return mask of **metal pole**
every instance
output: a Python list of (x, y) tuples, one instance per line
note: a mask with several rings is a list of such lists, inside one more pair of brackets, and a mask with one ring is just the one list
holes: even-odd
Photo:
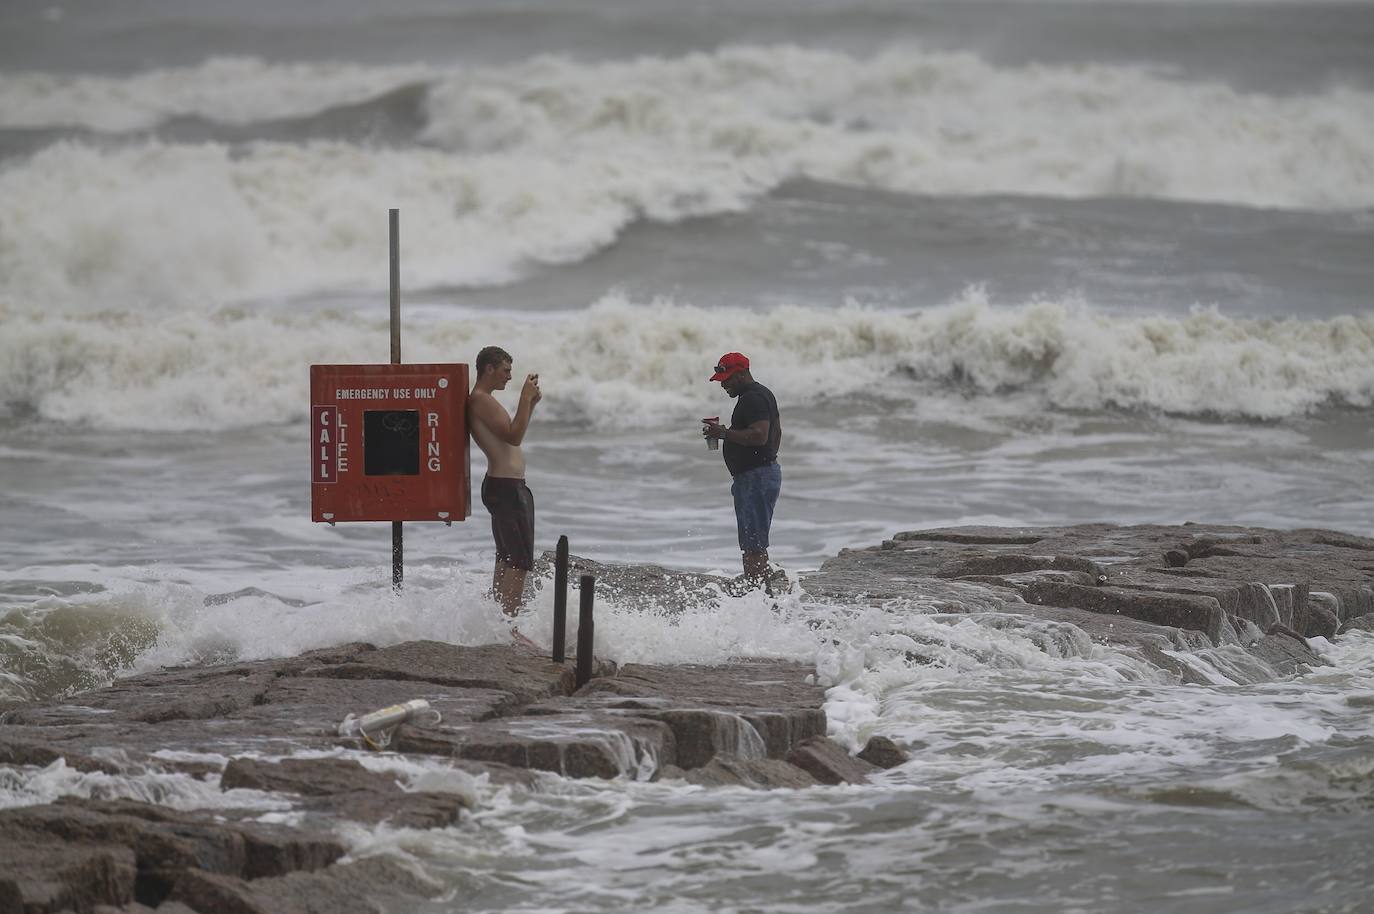
[(400, 284), (399, 261), (399, 210), (393, 207), (389, 212), (390, 257), (390, 350), (392, 364), (401, 364), (400, 329), (400, 298), (399, 288)]
[(399, 591), (403, 584), (403, 525), (401, 521), (392, 521), (392, 566), (393, 589)]
[(556, 663), (566, 662), (565, 644), (566, 640), (567, 584), (569, 553), (569, 543), (566, 534), (559, 537), (556, 551), (552, 659)]
[[(392, 364), (401, 364), (400, 336), (399, 257), (399, 210), (391, 207), (389, 215), (390, 279), (390, 359)], [(403, 524), (399, 521), (392, 521), (392, 540), (393, 588), (399, 591), (403, 582)]]
[(593, 610), (595, 578), (591, 575), (581, 575), (580, 611), (576, 665), (576, 687), (580, 688), (588, 682), (592, 675), (594, 631)]

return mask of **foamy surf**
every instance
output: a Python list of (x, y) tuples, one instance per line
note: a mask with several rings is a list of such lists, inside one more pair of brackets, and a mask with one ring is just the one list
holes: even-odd
[[(629, 418), (653, 428), (696, 413), (703, 396), (702, 355), (730, 349), (746, 350), (774, 389), (794, 409), (875, 393), (899, 403), (936, 396), (973, 399), (1026, 393), (1047, 408), (1065, 410), (1125, 409), (1185, 415), (1272, 419), (1303, 415), (1328, 406), (1364, 409), (1374, 403), (1374, 317), (1360, 314), (1324, 320), (1230, 317), (1216, 309), (1197, 309), (1185, 316), (1129, 316), (1105, 312), (1075, 299), (1034, 301), (1003, 308), (975, 288), (951, 303), (926, 309), (782, 306), (761, 312), (743, 309), (705, 309), (669, 300), (634, 302), (612, 294), (584, 311), (553, 314), (487, 313), (477, 322), (466, 312), (431, 309), (410, 334), (406, 356), (417, 361), (466, 361), (490, 339), (520, 339), (520, 363), (538, 367), (548, 390), (541, 416), (596, 428)], [(386, 325), (353, 311), (226, 310), (165, 315), (135, 311), (51, 315), (15, 306), (0, 311), (8, 331), (0, 341), (0, 398), (10, 409), (55, 421), (110, 429), (219, 430), (301, 421), (308, 405), (306, 364), (386, 361)]]
[[(866, 59), (814, 48), (776, 45), (732, 48), (677, 57), (588, 63), (549, 56), (501, 67), (443, 68), (423, 65), (371, 67), (332, 63), (269, 63), (248, 58), (213, 59), (194, 67), (154, 70), (128, 77), (13, 75), (0, 83), (0, 126), (34, 128), (73, 126), (102, 131), (150, 130), (169, 118), (192, 116), (232, 124), (311, 116), (338, 105), (357, 104), (413, 84), (432, 85), (423, 140), (468, 156), (497, 151), (509, 160), (558, 149), (567, 161), (566, 184), (612, 183), (625, 165), (657, 174), (666, 185), (683, 175), (678, 193), (705, 198), (733, 170), (766, 188), (796, 175), (924, 194), (1025, 193), (1065, 196), (1140, 196), (1300, 208), (1343, 208), (1374, 203), (1374, 181), (1364, 166), (1374, 141), (1374, 93), (1337, 85), (1314, 95), (1289, 98), (1237, 91), (1219, 83), (1187, 82), (1144, 66), (1108, 65), (998, 67), (968, 53), (895, 46)], [(651, 214), (673, 209), (671, 201), (649, 193), (636, 202)], [(458, 173), (460, 161), (431, 169), (433, 179)], [(587, 152), (598, 152), (610, 169), (602, 174)]]
[(237, 124), (259, 118), (304, 117), (428, 79), (427, 121), (413, 145), (400, 148), (326, 140), (177, 143), (143, 138), (110, 144), (65, 140), (10, 162), (0, 175), (0, 296), (52, 305), (183, 302), (187, 288), (209, 303), (378, 284), (374, 253), (386, 247), (379, 212), (398, 205), (407, 212), (405, 258), (408, 282), (422, 286), (500, 284), (527, 274), (532, 266), (578, 262), (606, 249), (637, 219), (664, 223), (740, 211), (787, 181), (803, 178), (888, 191), (929, 195), (1021, 194), (1054, 197), (1138, 197), (1338, 212), (1374, 205), (1374, 93), (1340, 86), (1299, 98), (1261, 95), (1119, 65), (998, 68), (970, 54), (895, 48), (867, 60), (821, 50), (776, 46), (592, 64), (547, 57), (508, 67), (452, 71), (213, 61), (196, 68), (131, 77), (56, 78), (30, 74), (0, 80), (12, 126), (146, 127), (164, 117), (190, 115)]

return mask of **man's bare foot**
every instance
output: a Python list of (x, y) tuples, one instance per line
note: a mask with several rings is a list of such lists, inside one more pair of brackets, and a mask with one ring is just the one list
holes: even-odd
[(543, 650), (540, 646), (522, 633), (518, 629), (512, 628), (512, 645), (520, 647), (538, 652)]

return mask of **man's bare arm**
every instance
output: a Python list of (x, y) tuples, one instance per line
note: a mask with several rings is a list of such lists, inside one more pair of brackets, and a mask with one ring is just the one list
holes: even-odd
[(469, 408), (481, 422), (497, 439), (510, 446), (519, 447), (522, 443), (532, 416), (533, 407), (542, 396), (538, 389), (536, 378), (533, 383), (527, 378), (514, 419), (510, 418), (503, 407), (489, 394), (474, 394), (469, 401)]
[(722, 427), (720, 437), (724, 440), (740, 445), (750, 447), (762, 447), (768, 442), (770, 423), (766, 418), (755, 422), (743, 429), (733, 430)]

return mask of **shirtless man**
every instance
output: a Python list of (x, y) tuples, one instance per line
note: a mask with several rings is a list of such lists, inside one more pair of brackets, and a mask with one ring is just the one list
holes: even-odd
[[(533, 567), (534, 504), (532, 495), (525, 483), (525, 462), (521, 447), (535, 406), (542, 397), (537, 374), (527, 375), (514, 419), (492, 395), (494, 390), (504, 390), (512, 377), (512, 360), (510, 355), (499, 347), (487, 346), (478, 353), (475, 364), (476, 380), (467, 404), (467, 419), (470, 432), (487, 458), (488, 466), (481, 488), (481, 497), (491, 516), (496, 555), (492, 590), (507, 615), (515, 617), (521, 608), (526, 575)], [(517, 633), (517, 640), (528, 641)]]

